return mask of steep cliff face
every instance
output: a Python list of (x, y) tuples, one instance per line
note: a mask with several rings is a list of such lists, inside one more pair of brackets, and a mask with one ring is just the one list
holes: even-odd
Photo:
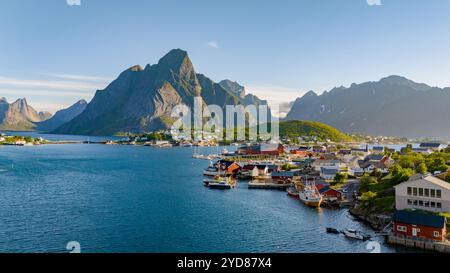
[(105, 89), (97, 91), (93, 99), (87, 106), (84, 112), (69, 122), (56, 129), (55, 133), (73, 134), (106, 135), (124, 132), (132, 132), (139, 133), (168, 128), (173, 120), (170, 116), (173, 108), (182, 103), (192, 107), (196, 96), (201, 96), (205, 103), (223, 106), (230, 104), (246, 104), (245, 100), (233, 93), (228, 91), (205, 76), (195, 72), (194, 67), (186, 52), (178, 48), (169, 52), (154, 65), (147, 65), (144, 69), (139, 66), (135, 66), (125, 71)]
[(70, 121), (74, 118), (80, 114), (86, 109), (87, 103), (85, 100), (80, 100), (73, 105), (66, 109), (61, 110), (56, 112), (54, 116), (45, 121), (36, 123), (36, 130), (46, 132), (52, 131), (56, 129), (62, 125)]
[(0, 98), (0, 130), (23, 131), (33, 130), (35, 127), (35, 122), (40, 122), (46, 120), (52, 116), (48, 113), (44, 112), (39, 113), (30, 106), (27, 103), (26, 99), (19, 99), (14, 102), (9, 104), (5, 98)]
[(288, 120), (307, 120), (323, 122), (347, 133), (358, 133), (372, 135), (401, 136), (412, 137), (432, 137), (450, 139), (450, 128), (448, 124), (450, 117), (450, 88), (442, 89), (415, 82), (400, 76), (390, 76), (375, 82), (368, 82), (360, 84), (353, 84), (347, 88), (343, 87), (335, 88), (319, 96), (311, 91), (295, 101), (287, 117)]

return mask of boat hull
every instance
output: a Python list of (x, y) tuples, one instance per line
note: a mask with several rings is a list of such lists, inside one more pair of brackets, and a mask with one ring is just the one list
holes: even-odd
[(305, 205), (310, 207), (314, 207), (316, 208), (321, 206), (323, 199), (324, 198), (307, 198), (304, 194), (300, 192), (299, 194), (299, 198), (301, 202), (305, 204)]
[(313, 201), (301, 200), (304, 204), (310, 207), (312, 207), (316, 208), (320, 207), (322, 202), (321, 200), (319, 201)]

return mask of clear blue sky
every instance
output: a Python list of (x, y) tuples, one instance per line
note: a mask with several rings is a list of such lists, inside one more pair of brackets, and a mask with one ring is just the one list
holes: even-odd
[(440, 86), (450, 86), (450, 0), (382, 0), (382, 5), (369, 6), (366, 0), (295, 0), (289, 1), (235, 0), (81, 0), (81, 6), (68, 6), (65, 0), (0, 0), (0, 97), (4, 96), (11, 100), (25, 96), (31, 104), (40, 110), (54, 111), (81, 98), (90, 99), (97, 88), (102, 88), (130, 65), (154, 63), (172, 48), (181, 48), (188, 51), (197, 71), (205, 74), (217, 81), (228, 78), (246, 85), (248, 90), (275, 103), (291, 100), (312, 89), (320, 93), (333, 87), (372, 80), (393, 74), (403, 75), (414, 80)]

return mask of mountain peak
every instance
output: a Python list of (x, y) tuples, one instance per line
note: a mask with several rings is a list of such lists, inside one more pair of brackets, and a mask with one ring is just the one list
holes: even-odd
[(408, 86), (412, 88), (417, 91), (425, 91), (430, 89), (431, 88), (429, 85), (415, 82), (405, 77), (396, 75), (392, 75), (381, 79), (379, 82), (384, 84), (397, 85), (401, 85)]
[(232, 81), (228, 79), (224, 80), (222, 80), (219, 84), (221, 87), (228, 91), (241, 97), (245, 97), (245, 87), (240, 85), (240, 84), (235, 81)]
[(319, 96), (312, 90), (311, 90), (307, 92), (304, 96)]
[(396, 84), (400, 84), (413, 82), (405, 77), (396, 75), (392, 75), (381, 79), (380, 82), (391, 83)]
[(158, 64), (162, 65), (166, 65), (172, 68), (176, 68), (180, 67), (185, 61), (187, 57), (188, 60), (188, 54), (186, 51), (179, 49), (174, 49), (170, 51), (167, 54), (159, 60)]

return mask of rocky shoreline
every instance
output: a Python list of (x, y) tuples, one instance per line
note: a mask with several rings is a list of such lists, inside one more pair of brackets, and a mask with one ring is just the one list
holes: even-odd
[(349, 213), (354, 217), (359, 220), (366, 223), (373, 229), (376, 231), (383, 231), (383, 230), (392, 220), (392, 215), (384, 214), (375, 214), (368, 212), (363, 209), (357, 206), (354, 207), (349, 209)]

